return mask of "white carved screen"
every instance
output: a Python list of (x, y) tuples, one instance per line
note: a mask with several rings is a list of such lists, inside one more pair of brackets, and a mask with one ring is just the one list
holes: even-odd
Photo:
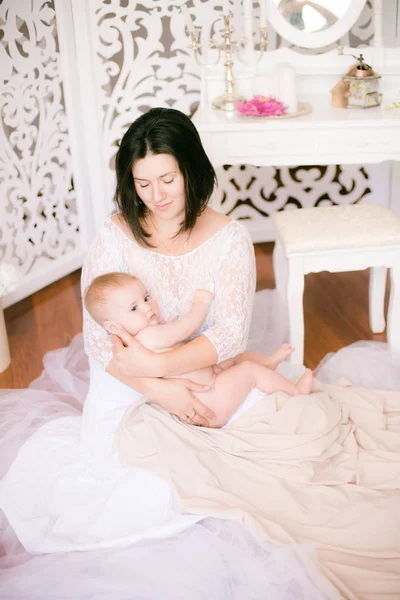
[(0, 7), (0, 25), (2, 32), (0, 47), (0, 103), (1, 115), (0, 138), (0, 260), (11, 262), (20, 269), (24, 276), (17, 292), (6, 297), (5, 306), (12, 303), (79, 267), (82, 260), (80, 225), (77, 208), (75, 182), (72, 166), (68, 122), (64, 101), (63, 78), (61, 73), (55, 9), (52, 2), (40, 0), (5, 0)]

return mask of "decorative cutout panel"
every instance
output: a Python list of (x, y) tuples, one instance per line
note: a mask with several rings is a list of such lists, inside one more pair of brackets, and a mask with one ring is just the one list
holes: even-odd
[(68, 127), (64, 105), (62, 83), (59, 66), (55, 12), (53, 2), (46, 0), (4, 0), (0, 7), (0, 70), (1, 74), (0, 89), (0, 260), (4, 259), (17, 265), (25, 275), (39, 265), (42, 271), (46, 269), (46, 265), (74, 250), (78, 246), (79, 232), (68, 135)]
[(247, 165), (234, 166), (226, 165), (218, 172), (219, 188), (213, 199), (213, 206), (217, 209), (238, 219), (255, 219), (261, 217), (267, 217), (291, 205), (298, 208), (340, 204), (350, 204), (359, 202), (371, 192), (368, 173), (364, 168), (352, 165), (302, 166), (290, 168), (258, 167)]

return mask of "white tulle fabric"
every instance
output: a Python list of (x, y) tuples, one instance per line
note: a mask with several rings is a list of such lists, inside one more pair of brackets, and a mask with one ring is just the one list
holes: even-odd
[[(93, 243), (86, 259), (82, 275), (82, 290), (83, 294), (94, 278), (107, 272), (118, 271), (130, 273), (140, 278), (158, 303), (162, 321), (169, 322), (175, 320), (188, 310), (196, 288), (206, 289), (214, 293), (214, 299), (204, 323), (194, 336), (204, 333), (216, 347), (219, 362), (235, 355), (245, 349), (250, 325), (255, 285), (255, 267), (253, 246), (248, 232), (244, 226), (235, 221), (230, 222), (218, 232), (194, 250), (181, 256), (163, 255), (142, 247), (128, 238), (110, 217), (105, 223)], [(112, 356), (110, 340), (104, 329), (94, 321), (85, 309), (84, 318), (85, 348), (88, 355), (106, 366)]]

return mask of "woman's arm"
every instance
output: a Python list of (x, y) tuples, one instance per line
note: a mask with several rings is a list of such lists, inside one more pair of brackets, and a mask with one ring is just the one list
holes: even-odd
[[(110, 221), (106, 221), (103, 226), (94, 239), (86, 255), (81, 276), (81, 289), (82, 301), (84, 299), (86, 292), (93, 280), (97, 277), (106, 273), (123, 271), (124, 266), (122, 253), (115, 234), (115, 228)], [(93, 359), (100, 363), (104, 369), (112, 358), (112, 344), (109, 335), (105, 329), (95, 321), (86, 309), (83, 301), (83, 328), (84, 348), (88, 357)]]
[(111, 339), (114, 347), (112, 361), (120, 373), (127, 377), (136, 378), (136, 373), (140, 373), (140, 377), (163, 377), (173, 375), (180, 375), (201, 368), (216, 364), (219, 355), (213, 343), (203, 334), (177, 348), (160, 353), (155, 353), (147, 349), (137, 340), (122, 328), (118, 328), (118, 336), (112, 335)]
[(106, 371), (127, 385), (155, 402), (170, 413), (175, 415), (181, 420), (194, 425), (209, 426), (209, 421), (216, 418), (215, 413), (194, 396), (193, 391), (198, 393), (208, 391), (209, 387), (191, 381), (187, 379), (160, 379), (152, 377), (146, 377), (134, 378), (123, 375), (116, 366), (112, 360), (107, 366)]
[(243, 225), (235, 222), (236, 230), (220, 262), (215, 286), (215, 324), (203, 333), (216, 348), (218, 356), (218, 363), (238, 355), (246, 349), (249, 335), (256, 283), (256, 277), (254, 247), (248, 231)]

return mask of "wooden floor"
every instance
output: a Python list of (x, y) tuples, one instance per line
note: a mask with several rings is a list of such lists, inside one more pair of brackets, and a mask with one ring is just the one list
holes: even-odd
[[(82, 330), (82, 318), (80, 288), (80, 270), (38, 292), (32, 296), (7, 309), (5, 313), (12, 360), (10, 367), (0, 375), (0, 388), (24, 388), (41, 373), (43, 356), (46, 352), (68, 344), (74, 336)], [(385, 334), (374, 335), (370, 332), (368, 320), (368, 271), (349, 273), (331, 274), (325, 273), (311, 274), (306, 277), (304, 300), (305, 322), (305, 364), (311, 368), (315, 367), (326, 354), (358, 340), (372, 339), (386, 342)], [(274, 288), (274, 279), (272, 265), (272, 254), (273, 244), (258, 244), (256, 248), (257, 274), (257, 289)]]

